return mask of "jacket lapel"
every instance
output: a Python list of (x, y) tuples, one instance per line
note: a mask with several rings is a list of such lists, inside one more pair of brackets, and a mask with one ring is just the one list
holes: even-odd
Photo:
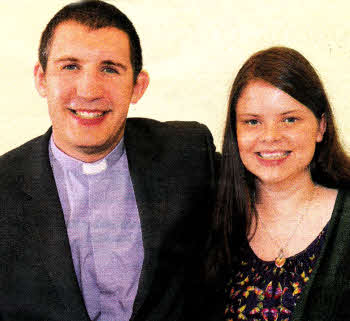
[(75, 320), (89, 320), (75, 274), (63, 213), (49, 160), (48, 151), (48, 147), (51, 129), (36, 144), (32, 152), (29, 157), (23, 178), (23, 190), (27, 195), (24, 202), (24, 219), (33, 230), (34, 237), (38, 237), (39, 251), (42, 261), (46, 268), (53, 284), (54, 284), (62, 302), (64, 302), (67, 315), (76, 316)]
[(166, 172), (159, 158), (161, 152), (160, 147), (144, 132), (135, 126), (132, 120), (128, 119), (125, 134), (125, 143), (128, 160), (129, 168), (140, 218), (144, 250), (144, 260), (139, 282), (138, 290), (134, 304), (132, 320), (135, 316), (144, 302), (149, 292), (154, 279), (154, 275), (158, 262), (158, 255), (160, 240), (160, 233), (161, 213), (167, 210), (168, 205)]
[[(88, 316), (75, 274), (63, 213), (48, 156), (48, 147), (51, 131), (50, 129), (35, 145), (23, 174), (23, 190), (27, 196), (24, 202), (24, 220), (33, 231), (33, 235), (38, 239), (40, 256), (57, 291), (65, 307), (66, 312), (77, 316), (74, 321), (89, 320)], [(159, 157), (161, 153), (161, 147), (143, 132), (139, 130), (133, 122), (128, 120), (125, 133), (125, 143), (129, 168), (140, 218), (144, 251), (144, 260), (139, 282), (138, 292), (135, 299), (132, 320), (143, 304), (149, 292), (154, 279), (154, 273), (157, 268), (160, 237), (161, 213), (167, 210), (168, 206), (166, 170)]]

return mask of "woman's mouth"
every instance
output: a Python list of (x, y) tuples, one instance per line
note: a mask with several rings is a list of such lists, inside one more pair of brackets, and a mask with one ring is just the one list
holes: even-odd
[(285, 158), (288, 157), (291, 152), (292, 151), (272, 151), (274, 152), (260, 151), (262, 152), (257, 152), (258, 157), (265, 160), (280, 160)]

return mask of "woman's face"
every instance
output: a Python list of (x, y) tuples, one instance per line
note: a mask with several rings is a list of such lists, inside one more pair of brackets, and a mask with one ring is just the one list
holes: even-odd
[(237, 102), (236, 111), (236, 120), (237, 136), (240, 158), (247, 169), (258, 178), (261, 183), (279, 183), (287, 180), (290, 182), (301, 175), (310, 175), (308, 167), (314, 155), (316, 143), (322, 141), (326, 125), (324, 118), (318, 121), (311, 110), (281, 90), (262, 80), (255, 80), (248, 83)]

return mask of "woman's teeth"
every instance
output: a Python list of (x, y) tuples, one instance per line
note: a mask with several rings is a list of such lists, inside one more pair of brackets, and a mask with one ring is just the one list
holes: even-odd
[(290, 151), (286, 151), (284, 152), (259, 152), (257, 153), (259, 157), (264, 159), (271, 160), (275, 160), (282, 159), (286, 157), (290, 154)]

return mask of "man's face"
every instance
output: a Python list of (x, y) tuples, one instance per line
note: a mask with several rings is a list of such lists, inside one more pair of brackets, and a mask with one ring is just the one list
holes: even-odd
[(128, 35), (119, 29), (110, 27), (92, 30), (83, 25), (73, 21), (68, 21), (61, 24), (56, 28), (49, 54), (45, 73), (38, 62), (35, 68), (35, 75), (36, 85), (40, 95), (47, 98), (49, 113), (52, 122), (54, 143), (65, 153), (75, 158), (88, 162), (92, 162), (104, 157), (117, 145), (124, 133), (125, 123), (130, 103), (135, 103), (140, 99), (148, 85), (148, 74), (142, 71), (134, 85), (132, 66), (130, 60), (130, 51)]

